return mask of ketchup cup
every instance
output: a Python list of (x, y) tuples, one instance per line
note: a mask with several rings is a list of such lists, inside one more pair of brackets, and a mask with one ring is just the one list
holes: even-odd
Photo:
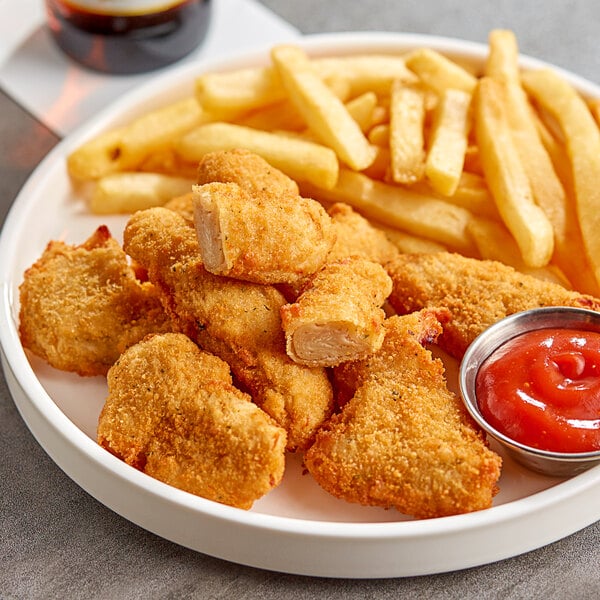
[[(565, 477), (572, 476), (600, 463), (600, 449), (582, 452), (563, 452), (534, 447), (513, 439), (490, 424), (482, 413), (476, 390), (477, 377), (484, 362), (506, 343), (519, 335), (542, 329), (571, 329), (586, 332), (600, 333), (600, 313), (585, 309), (565, 307), (544, 307), (516, 313), (499, 321), (479, 335), (468, 348), (460, 364), (459, 379), (459, 388), (466, 407), (473, 418), (486, 433), (505, 447), (508, 455), (531, 470), (550, 476)], [(503, 397), (496, 400), (501, 403)]]

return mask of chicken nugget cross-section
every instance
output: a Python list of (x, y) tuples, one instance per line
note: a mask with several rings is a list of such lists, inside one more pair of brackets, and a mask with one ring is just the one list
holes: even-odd
[(330, 217), (318, 201), (300, 196), (295, 183), (260, 157), (246, 151), (211, 153), (199, 165), (199, 185), (193, 186), (194, 220), (204, 266), (209, 272), (263, 284), (292, 283), (317, 271), (323, 264), (335, 241), (335, 234)]
[(335, 366), (343, 362), (363, 358), (381, 347), (384, 335), (383, 324), (385, 314), (381, 307), (391, 290), (391, 280), (380, 264), (357, 257), (352, 257), (329, 263), (313, 276), (295, 303), (286, 305), (281, 308), (282, 325), (286, 335), (286, 347), (288, 355), (297, 363), (315, 366)]
[(154, 208), (138, 212), (130, 218), (124, 233), (124, 249), (139, 263), (147, 269), (149, 278), (161, 291), (164, 303), (179, 328), (204, 349), (228, 362), (240, 387), (251, 394), (253, 401), (288, 431), (288, 450), (302, 450), (312, 442), (316, 431), (329, 416), (333, 408), (333, 393), (325, 369), (295, 364), (287, 355), (279, 311), (286, 299), (272, 286), (246, 282), (211, 274), (203, 267), (195, 232), (186, 219), (170, 209)]
[(388, 264), (387, 268), (393, 282), (393, 289), (388, 301), (398, 313), (403, 314), (429, 307), (446, 307), (452, 316), (439, 340), (439, 346), (457, 359), (461, 359), (470, 343), (488, 327), (506, 316), (524, 310), (547, 306), (565, 306), (585, 308), (600, 311), (600, 299), (568, 290), (556, 283), (541, 280), (529, 275), (523, 274), (508, 266), (496, 261), (468, 258), (454, 253), (441, 252), (429, 254), (402, 254)]
[(501, 458), (489, 449), (483, 435), (471, 420), (459, 399), (446, 386), (443, 364), (420, 344), (423, 339), (434, 340), (441, 330), (435, 311), (424, 311), (401, 317), (393, 316), (386, 321), (386, 336), (381, 350), (365, 360), (350, 364), (353, 382), (358, 386), (353, 397), (344, 407), (318, 434), (315, 443), (305, 454), (305, 466), (320, 485), (336, 497), (361, 504), (397, 508), (400, 512), (419, 518), (441, 517), (488, 508), (496, 491), (501, 465)]
[(184, 334), (171, 333), (150, 336), (127, 350), (108, 373), (108, 397), (99, 418), (98, 443), (124, 461), (153, 477), (183, 490), (218, 502), (245, 509), (280, 483), (284, 470), (286, 433), (246, 395), (232, 385), (228, 366), (218, 358), (202, 351)]
[(106, 226), (100, 226), (84, 244), (73, 246), (60, 241), (51, 241), (42, 255), (26, 272), (20, 288), (20, 317), (19, 332), (22, 345), (57, 369), (75, 372), (83, 376), (105, 375), (110, 367), (124, 350), (150, 333), (172, 331), (172, 323), (164, 310), (157, 290), (152, 284), (138, 280), (123, 251)]

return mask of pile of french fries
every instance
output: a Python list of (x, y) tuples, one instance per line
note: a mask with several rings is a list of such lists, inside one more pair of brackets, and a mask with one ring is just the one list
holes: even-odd
[(352, 55), (326, 58), (310, 57), (299, 47), (288, 45), (272, 48), (270, 65), (227, 72), (204, 73), (196, 79), (195, 95), (146, 114), (123, 127), (102, 134), (76, 149), (68, 158), (68, 173), (76, 182), (93, 182), (90, 206), (95, 214), (124, 213), (162, 204), (191, 190), (198, 161), (208, 152), (238, 148), (251, 150), (297, 181), (303, 194), (325, 203), (346, 202), (382, 229), (402, 252), (457, 251), (469, 256), (498, 260), (519, 270), (552, 280), (586, 293), (600, 295), (600, 99), (585, 98), (554, 69), (524, 70), (519, 66), (517, 40), (511, 31), (495, 30), (490, 33), (487, 59), (479, 72), (473, 72), (432, 49), (421, 48), (399, 55)]

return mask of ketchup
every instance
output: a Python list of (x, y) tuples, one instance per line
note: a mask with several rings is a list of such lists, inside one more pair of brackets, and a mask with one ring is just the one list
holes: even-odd
[(211, 0), (187, 0), (183, 1), (163, 0), (46, 0), (46, 6), (49, 28), (57, 44), (67, 55), (91, 69), (114, 74), (131, 74), (149, 71), (170, 64), (191, 52), (204, 37), (209, 24)]
[(476, 396), (481, 413), (492, 427), (514, 440), (535, 448), (559, 452), (574, 453), (594, 451), (600, 449), (600, 333), (568, 329), (553, 328), (536, 330), (519, 335), (501, 346), (481, 365), (476, 380)]

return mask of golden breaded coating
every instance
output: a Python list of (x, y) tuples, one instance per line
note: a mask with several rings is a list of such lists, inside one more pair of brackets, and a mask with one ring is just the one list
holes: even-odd
[(19, 332), (22, 345), (57, 369), (75, 372), (83, 376), (105, 375), (110, 367), (124, 350), (150, 333), (172, 331), (172, 324), (162, 306), (157, 291), (151, 283), (138, 281), (134, 268), (128, 264), (126, 255), (105, 226), (100, 226), (87, 241), (80, 245), (69, 245), (60, 241), (50, 241), (40, 259), (26, 271), (20, 289), (20, 315)]
[(336, 235), (336, 241), (327, 259), (329, 263), (350, 256), (358, 256), (377, 263), (384, 264), (395, 258), (399, 252), (396, 246), (389, 240), (384, 232), (373, 226), (370, 222), (348, 205), (343, 203), (335, 203), (327, 211), (331, 218)]
[(286, 299), (272, 286), (255, 284), (213, 275), (203, 268), (195, 232), (181, 215), (164, 208), (155, 208), (133, 214), (124, 232), (124, 247), (131, 256), (148, 270), (149, 279), (162, 290), (165, 305), (180, 329), (205, 349), (229, 363), (236, 379), (251, 395), (254, 401), (288, 431), (288, 450), (304, 449), (313, 439), (316, 431), (332, 411), (333, 403), (331, 386), (324, 370), (297, 365), (285, 354), (285, 343), (279, 312)]
[(124, 461), (153, 477), (181, 489), (218, 502), (245, 509), (280, 483), (284, 472), (286, 433), (246, 395), (232, 385), (228, 365), (214, 356), (203, 352), (184, 334), (171, 333), (150, 336), (127, 350), (108, 372), (108, 397), (100, 415), (98, 426), (98, 443)]
[(264, 193), (277, 196), (290, 196), (295, 197), (299, 195), (299, 188), (295, 181), (271, 165), (259, 155), (244, 149), (236, 149), (227, 151), (217, 151), (204, 155), (199, 164), (197, 174), (197, 183), (201, 185), (212, 182), (233, 183), (238, 185), (251, 196), (255, 197)]
[(319, 433), (314, 444), (305, 455), (305, 466), (321, 486), (336, 497), (361, 504), (395, 508), (401, 512), (419, 518), (441, 517), (488, 508), (496, 491), (502, 460), (488, 448), (482, 433), (474, 425), (460, 400), (446, 386), (443, 364), (420, 344), (423, 338), (434, 339), (442, 330), (434, 311), (423, 311), (402, 317), (394, 316), (385, 321), (386, 335), (382, 349), (363, 361), (350, 364), (354, 384), (358, 386), (356, 392), (340, 413), (335, 415)]
[(431, 254), (400, 255), (386, 266), (393, 281), (393, 290), (389, 300), (395, 310), (402, 314), (428, 307), (448, 307), (452, 317), (439, 340), (439, 345), (456, 359), (461, 359), (470, 343), (485, 329), (506, 316), (524, 310), (547, 306), (565, 306), (580, 307), (600, 311), (600, 300), (565, 289), (561, 285), (546, 281), (518, 272), (513, 268), (496, 261), (467, 258), (457, 254), (442, 252)]
[(282, 325), (285, 333), (287, 354), (296, 362), (312, 366), (335, 366), (343, 362), (363, 358), (381, 347), (384, 335), (382, 324), (386, 313), (380, 308), (391, 291), (392, 281), (380, 264), (354, 256), (327, 264), (311, 278), (309, 283), (295, 303), (286, 305), (281, 308)]
[(295, 195), (260, 192), (254, 196), (237, 184), (216, 182), (193, 186), (194, 220), (204, 267), (211, 273), (264, 284), (293, 283), (317, 271), (323, 264), (335, 240), (331, 219), (322, 206), (314, 200)]
[(178, 213), (183, 217), (193, 226), (194, 217), (193, 194), (191, 191), (189, 193), (173, 198), (165, 203), (163, 206)]

